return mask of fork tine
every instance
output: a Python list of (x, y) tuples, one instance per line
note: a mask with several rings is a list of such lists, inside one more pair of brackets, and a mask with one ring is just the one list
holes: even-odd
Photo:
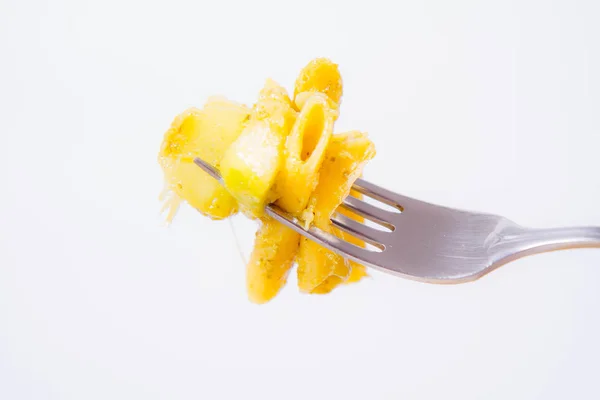
[(356, 221), (343, 215), (338, 213), (331, 221), (334, 226), (382, 250), (386, 247), (383, 245), (386, 233)]
[(409, 204), (417, 202), (417, 200), (393, 192), (370, 182), (361, 179), (357, 179), (354, 184), (353, 188), (359, 192), (389, 205), (393, 207), (399, 207), (401, 211), (402, 209)]
[[(331, 234), (314, 227), (309, 229), (305, 229), (293, 218), (276, 206), (272, 205), (267, 205), (265, 209), (266, 214), (302, 235), (320, 244), (331, 251), (345, 257), (362, 264), (369, 263), (375, 265), (377, 252), (356, 246)], [(223, 180), (219, 171), (214, 166), (197, 157), (192, 161), (220, 183), (223, 184)], [(380, 244), (371, 243), (375, 246), (383, 250), (383, 246)], [(356, 209), (355, 213), (360, 213), (360, 209)], [(384, 227), (387, 221), (381, 221)], [(370, 218), (376, 218), (375, 213), (370, 213), (374, 215)], [(378, 209), (383, 212), (387, 211)], [(369, 239), (369, 243), (373, 242)]]
[(342, 256), (362, 264), (375, 262), (374, 256), (380, 253), (357, 246), (339, 238), (320, 229), (313, 227), (309, 229), (305, 229), (300, 225), (291, 217), (277, 207), (271, 205), (266, 207), (266, 213), (271, 217), (309, 239), (313, 240), (329, 250)]
[(394, 226), (391, 221), (394, 215), (392, 212), (377, 207), (357, 198), (348, 195), (344, 200), (341, 206), (357, 214), (370, 220), (391, 230), (394, 230)]
[[(389, 222), (393, 213), (374, 206), (370, 204), (349, 195), (341, 205), (346, 208), (381, 225), (393, 230), (394, 226)], [(399, 206), (391, 199), (395, 196), (398, 197), (398, 195), (371, 183), (358, 178), (352, 188), (364, 194), (393, 206)], [(219, 170), (202, 159), (195, 157), (193, 162), (212, 177), (222, 184), (224, 183)]]

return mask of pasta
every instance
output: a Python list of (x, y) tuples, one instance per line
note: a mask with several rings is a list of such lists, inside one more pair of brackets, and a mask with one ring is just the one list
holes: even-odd
[[(366, 271), (366, 267), (354, 261), (349, 260), (351, 271), (345, 283), (354, 283), (359, 281), (363, 278), (368, 276)], [(334, 233), (339, 237), (359, 247), (365, 247), (365, 242), (339, 229), (334, 228)], [(344, 215), (359, 222), (364, 222), (364, 217), (360, 216), (345, 209), (341, 208), (339, 212)], [(354, 197), (361, 199), (365, 196), (355, 190), (351, 190), (350, 194)]]
[[(228, 218), (241, 210), (248, 216), (259, 221), (253, 250), (246, 269), (247, 294), (250, 301), (260, 304), (271, 301), (285, 285), (291, 268), (297, 263), (298, 287), (302, 293), (327, 294), (341, 284), (358, 282), (367, 275), (365, 267), (342, 257), (307, 239), (264, 214), (265, 205), (273, 203), (296, 217), (306, 226), (315, 226), (359, 246), (365, 246), (364, 242), (333, 227), (330, 218), (347, 195), (366, 164), (375, 154), (375, 147), (364, 132), (355, 131), (334, 135), (334, 123), (338, 118), (343, 86), (337, 65), (325, 58), (317, 58), (305, 66), (296, 80), (293, 100), (282, 86), (268, 79), (252, 109), (222, 98), (212, 97), (202, 109), (190, 109), (176, 117), (164, 138), (158, 158), (165, 176), (164, 207), (168, 209), (167, 220), (172, 220), (181, 202), (185, 201), (202, 213), (214, 219)], [(199, 157), (220, 169), (224, 182), (223, 187), (193, 163), (193, 157)], [(341, 213), (362, 222), (361, 217), (340, 209)]]
[[(303, 215), (303, 219), (307, 221), (326, 232), (335, 233), (330, 220), (333, 213), (349, 193), (354, 182), (360, 175), (364, 166), (375, 154), (374, 146), (363, 132), (350, 132), (334, 136), (329, 146), (321, 169), (319, 182)], [(309, 293), (327, 293), (350, 276), (351, 265), (340, 256), (303, 237), (301, 241), (298, 257), (298, 285), (301, 291)]]
[(307, 100), (299, 115), (296, 123), (286, 142), (286, 156), (282, 171), (277, 186), (280, 193), (277, 203), (282, 209), (293, 214), (297, 215), (305, 209), (311, 194), (317, 185), (319, 170), (323, 161), (326, 148), (333, 132), (334, 117), (336, 113), (326, 96), (320, 93), (315, 93)]
[(259, 99), (253, 109), (247, 125), (233, 144), (226, 150), (220, 165), (220, 170), (226, 187), (233, 196), (254, 215), (262, 215), (266, 203), (275, 200), (272, 189), (283, 162), (283, 146), (296, 118), (296, 114), (291, 105), (291, 101), (283, 88), (273, 81), (268, 80), (260, 95)]
[(256, 234), (255, 243), (246, 271), (247, 290), (249, 299), (256, 303), (265, 303), (272, 299), (286, 283), (289, 272), (292, 267), (299, 245), (300, 235), (271, 218), (267, 217), (262, 220), (262, 224)]
[(301, 109), (309, 93), (322, 93), (328, 96), (331, 101), (339, 108), (343, 91), (343, 85), (341, 76), (337, 65), (325, 58), (318, 58), (311, 61), (307, 66), (303, 68), (295, 82), (294, 99), (294, 103)]
[(171, 209), (167, 220), (172, 219), (182, 199), (203, 214), (214, 219), (222, 219), (237, 213), (238, 205), (233, 196), (217, 182), (193, 163), (193, 157), (199, 157), (218, 167), (225, 151), (239, 136), (251, 111), (244, 106), (219, 97), (215, 97), (208, 100), (203, 110), (192, 108), (177, 116), (166, 133), (159, 154), (159, 162), (165, 174), (165, 190), (172, 194), (163, 207)]

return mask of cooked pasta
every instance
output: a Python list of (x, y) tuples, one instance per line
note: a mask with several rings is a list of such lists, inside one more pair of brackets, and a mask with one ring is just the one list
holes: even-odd
[(284, 89), (273, 81), (268, 80), (260, 95), (259, 99), (255, 105), (247, 124), (239, 136), (226, 151), (220, 164), (220, 170), (227, 189), (246, 208), (253, 214), (261, 216), (265, 205), (275, 199), (271, 190), (284, 161), (283, 146), (296, 118), (296, 114), (291, 105), (291, 101)]
[(246, 269), (248, 298), (255, 303), (264, 303), (272, 299), (286, 283), (289, 272), (293, 265), (297, 252), (300, 238), (299, 234), (276, 221), (266, 216), (255, 236), (254, 248)]
[(324, 94), (314, 92), (305, 103), (287, 140), (285, 148), (286, 156), (277, 186), (280, 195), (277, 201), (277, 205), (287, 212), (297, 215), (305, 209), (311, 194), (314, 190), (318, 182), (319, 172), (330, 139), (333, 132), (334, 118), (336, 112), (332, 108), (328, 99)]
[[(297, 263), (298, 287), (302, 293), (327, 294), (340, 284), (357, 282), (367, 275), (365, 267), (342, 257), (303, 237), (264, 214), (265, 205), (273, 203), (297, 217), (307, 227), (313, 225), (359, 246), (364, 246), (364, 242), (333, 227), (330, 219), (345, 197), (351, 192), (354, 181), (360, 176), (365, 165), (375, 154), (374, 146), (365, 133), (356, 131), (334, 135), (334, 124), (338, 117), (343, 87), (338, 66), (326, 58), (317, 58), (303, 68), (295, 82), (293, 101), (284, 88), (272, 80), (267, 80), (254, 106), (250, 108), (221, 98), (210, 98), (202, 110), (190, 109), (178, 116), (164, 137), (159, 156), (159, 162), (165, 175), (164, 208), (169, 210), (166, 219), (171, 220), (175, 215), (181, 202), (186, 202), (203, 214), (215, 219), (227, 218), (240, 210), (260, 223), (246, 273), (248, 298), (255, 303), (265, 303), (273, 299), (286, 283), (291, 268)], [(217, 167), (223, 176), (223, 187), (193, 163), (193, 157), (199, 157)], [(342, 213), (362, 222), (361, 217), (340, 209)]]
[(326, 95), (336, 104), (336, 108), (339, 108), (343, 91), (343, 85), (341, 76), (337, 65), (326, 58), (317, 58), (308, 63), (301, 71), (296, 80), (294, 92), (294, 102), (300, 109), (310, 93), (318, 92)]
[[(366, 269), (366, 267), (354, 261), (349, 260), (351, 271), (345, 283), (354, 283), (359, 281), (363, 278), (368, 276)], [(334, 228), (335, 235), (359, 247), (365, 247), (365, 242), (339, 229)], [(342, 214), (361, 223), (365, 221), (365, 218), (349, 211), (343, 208), (337, 210)], [(360, 193), (352, 189), (349, 194), (361, 200), (364, 196)]]
[[(375, 154), (374, 146), (364, 133), (356, 131), (333, 136), (320, 172), (319, 182), (303, 215), (303, 219), (326, 232), (336, 234), (330, 221), (332, 215), (343, 200), (349, 194), (355, 180), (360, 176), (365, 165)], [(352, 265), (340, 256), (303, 237), (301, 241), (298, 258), (298, 285), (301, 291), (311, 293), (325, 293), (330, 291), (349, 277)]]
[(159, 156), (159, 162), (164, 172), (166, 192), (171, 192), (164, 207), (174, 209), (169, 215), (169, 221), (173, 218), (175, 210), (182, 199), (202, 213), (214, 219), (223, 219), (237, 212), (238, 204), (232, 195), (217, 182), (193, 163), (193, 157), (199, 157), (218, 167), (225, 151), (239, 136), (251, 110), (242, 105), (217, 97), (208, 100), (203, 110), (192, 108), (177, 116), (164, 137)]

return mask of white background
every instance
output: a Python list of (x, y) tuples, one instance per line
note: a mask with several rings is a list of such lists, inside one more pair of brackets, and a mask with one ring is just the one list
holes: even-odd
[[(596, 1), (257, 1), (36, 1), (0, 0), (0, 399), (599, 399), (600, 250), (584, 250), (542, 255), (513, 263), (474, 283), (455, 286), (429, 286), (374, 272), (371, 280), (319, 297), (298, 294), (294, 278), (275, 301), (260, 307), (246, 301), (243, 265), (228, 222), (213, 222), (184, 207), (171, 227), (164, 226), (157, 197), (163, 183), (156, 157), (162, 136), (176, 114), (216, 93), (250, 104), (268, 76), (291, 88), (296, 74), (312, 57), (327, 56), (339, 63), (346, 84), (338, 130), (361, 129), (370, 132), (379, 154), (366, 171), (367, 178), (404, 194), (437, 203), (504, 215), (522, 224), (541, 227), (600, 224), (600, 3)], [(245, 251), (251, 247), (254, 224), (237, 219), (235, 226)]]

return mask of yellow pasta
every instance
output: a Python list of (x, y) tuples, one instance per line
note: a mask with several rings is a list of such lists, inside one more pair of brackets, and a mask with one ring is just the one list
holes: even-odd
[(235, 198), (254, 215), (262, 215), (266, 203), (273, 201), (275, 196), (271, 189), (283, 163), (283, 146), (295, 120), (296, 114), (291, 105), (291, 101), (284, 89), (274, 82), (269, 80), (261, 92), (259, 99), (253, 110), (247, 125), (237, 139), (226, 151), (220, 164), (221, 173), (226, 187)]
[(256, 234), (254, 248), (249, 261), (246, 272), (247, 290), (249, 298), (252, 302), (260, 304), (270, 301), (286, 283), (288, 274), (294, 262), (299, 243), (300, 235), (294, 231), (268, 217), (263, 219), (262, 224)]
[(294, 102), (300, 110), (311, 92), (319, 92), (327, 95), (336, 105), (337, 109), (341, 101), (343, 90), (343, 85), (341, 76), (337, 65), (326, 58), (318, 58), (313, 60), (303, 68), (295, 82), (294, 97)]
[(240, 134), (251, 111), (246, 107), (217, 96), (208, 100), (203, 110), (192, 108), (177, 116), (166, 133), (159, 154), (159, 163), (164, 171), (166, 191), (173, 193), (165, 206), (172, 209), (167, 219), (172, 219), (180, 201), (184, 200), (203, 214), (215, 219), (223, 219), (237, 212), (238, 206), (232, 195), (212, 178), (193, 163), (193, 157), (199, 157), (218, 167), (225, 151)]
[[(351, 268), (351, 271), (345, 283), (355, 283), (368, 276), (366, 269), (366, 267), (352, 260), (348, 260)], [(365, 242), (339, 229), (334, 228), (334, 233), (340, 238), (360, 247), (365, 247)], [(365, 221), (365, 218), (343, 208), (339, 208), (338, 212), (361, 223)], [(355, 190), (351, 190), (350, 194), (357, 198), (362, 199), (363, 195)]]
[[(356, 131), (333, 136), (326, 152), (325, 158), (320, 173), (319, 182), (303, 215), (304, 221), (309, 221), (317, 227), (329, 233), (334, 233), (330, 220), (333, 213), (349, 193), (354, 182), (361, 174), (364, 166), (376, 153), (372, 143), (364, 133)], [(297, 259), (298, 265), (298, 284), (301, 291), (309, 293), (326, 293), (347, 279), (350, 274), (350, 264), (340, 256), (306, 239), (302, 239)]]
[(277, 204), (284, 210), (296, 215), (305, 209), (310, 196), (317, 184), (319, 171), (325, 155), (325, 151), (333, 131), (335, 111), (330, 107), (330, 102), (324, 94), (318, 93), (313, 93), (310, 98), (306, 101), (288, 138), (285, 146), (286, 156), (282, 170), (277, 182), (277, 189), (280, 195)]
[[(251, 109), (222, 98), (210, 98), (202, 110), (191, 108), (176, 118), (164, 137), (158, 159), (165, 176), (164, 208), (169, 209), (167, 219), (172, 220), (182, 200), (212, 219), (223, 219), (241, 210), (248, 216), (260, 222), (250, 260), (246, 268), (247, 293), (250, 301), (261, 304), (271, 301), (286, 283), (289, 272), (296, 261), (299, 290), (304, 293), (327, 294), (340, 284), (357, 282), (367, 275), (365, 267), (342, 257), (307, 239), (264, 214), (265, 205), (273, 203), (295, 216), (307, 227), (312, 225), (359, 246), (365, 246), (364, 242), (333, 227), (329, 219), (347, 195), (366, 164), (375, 154), (374, 146), (365, 133), (355, 131), (334, 135), (334, 123), (338, 116), (343, 87), (338, 65), (325, 58), (318, 58), (307, 64), (296, 78), (293, 101), (282, 86), (268, 79)], [(200, 157), (220, 170), (224, 183), (223, 187), (193, 163), (193, 157)], [(362, 223), (363, 218), (345, 210), (338, 211)], [(353, 192), (353, 196), (362, 197), (360, 193)]]

